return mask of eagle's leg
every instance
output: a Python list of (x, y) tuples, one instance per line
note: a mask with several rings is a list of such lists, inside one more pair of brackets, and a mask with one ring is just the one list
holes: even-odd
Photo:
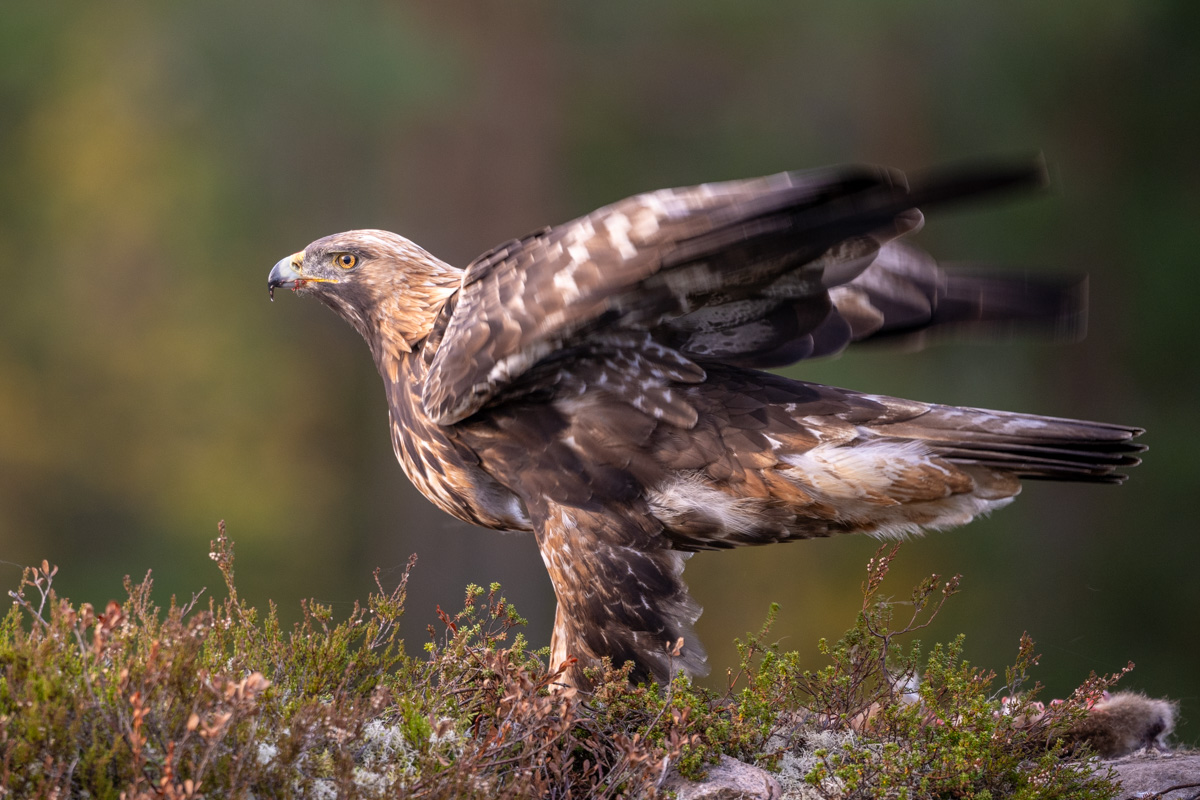
[[(691, 626), (701, 611), (689, 595), (681, 577), (686, 554), (671, 549), (655, 518), (634, 508), (591, 510), (542, 501), (536, 512), (538, 545), (555, 590), (558, 604), (551, 647), (552, 670), (575, 658), (562, 677), (563, 684), (587, 690), (591, 685), (584, 670), (597, 666), (606, 655), (616, 668), (633, 661), (632, 680), (668, 681), (673, 673), (703, 674), (706, 656)], [(682, 645), (677, 654), (672, 651), (682, 638)]]

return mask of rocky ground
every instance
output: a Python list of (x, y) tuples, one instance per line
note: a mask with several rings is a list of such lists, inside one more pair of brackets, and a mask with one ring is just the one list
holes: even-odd
[[(675, 776), (667, 781), (663, 788), (674, 792), (677, 800), (831, 800), (831, 795), (823, 794), (803, 781), (803, 777), (812, 766), (804, 755), (784, 757), (779, 773), (772, 773), (727, 757), (710, 770), (707, 778), (700, 782), (691, 782)], [(1097, 761), (1097, 769), (1114, 768), (1123, 787), (1118, 800), (1192, 800), (1200, 797), (1200, 751), (1161, 752), (1153, 749), (1146, 749), (1119, 759)]]

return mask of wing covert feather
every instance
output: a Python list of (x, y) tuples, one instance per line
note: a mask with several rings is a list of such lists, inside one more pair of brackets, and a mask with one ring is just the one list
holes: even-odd
[(453, 424), (478, 411), (549, 361), (574, 355), (608, 358), (612, 332), (645, 333), (684, 363), (694, 358), (752, 367), (778, 366), (840, 349), (873, 326), (882, 300), (862, 293), (847, 300), (847, 315), (836, 314), (828, 290), (862, 276), (892, 239), (919, 228), (923, 219), (914, 206), (1036, 181), (1040, 171), (1026, 166), (932, 177), (911, 187), (900, 172), (872, 167), (816, 170), (652, 192), (630, 197), (575, 220), (498, 246), (469, 265), (455, 303), (438, 326), (438, 343), (423, 392), (423, 408), (439, 425)]

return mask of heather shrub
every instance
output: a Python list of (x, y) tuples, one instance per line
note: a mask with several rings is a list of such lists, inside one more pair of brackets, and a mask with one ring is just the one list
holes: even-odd
[(957, 587), (957, 580), (927, 579), (903, 605), (884, 599), (879, 590), (896, 550), (879, 552), (869, 565), (863, 604), (855, 624), (837, 644), (820, 643), (828, 665), (812, 672), (768, 639), (776, 607), (758, 632), (736, 643), (741, 660), (720, 691), (697, 687), (681, 676), (665, 685), (629, 685), (630, 665), (602, 664), (590, 672), (593, 691), (564, 689), (546, 665), (547, 651), (531, 651), (519, 630), (524, 622), (495, 586), (467, 588), (462, 609), (452, 614), (439, 610), (423, 652), (411, 655), (397, 633), (413, 558), (395, 587), (387, 589), (375, 575), (375, 591), (340, 622), (324, 604), (305, 602), (301, 621), (285, 630), (273, 605), (262, 614), (240, 599), (234, 577), (234, 549), (223, 527), (210, 552), (225, 582), (225, 598), (195, 596), (161, 610), (151, 602), (151, 577), (125, 583), (126, 598), (100, 609), (59, 598), (52, 585), (57, 570), (47, 563), (26, 570), (0, 627), (0, 796), (113, 798), (527, 798), (654, 797), (672, 769), (697, 780), (724, 754), (786, 773), (804, 764), (798, 778), (828, 797), (1111, 797), (1115, 787), (1058, 738), (1116, 678), (1092, 678), (1071, 698), (1035, 718), (1029, 711), (1038, 687), (1026, 688), (1028, 670), (1037, 660), (1027, 637), (1002, 685), (961, 659), (961, 640), (934, 646), (925, 656), (909, 635), (923, 628)]

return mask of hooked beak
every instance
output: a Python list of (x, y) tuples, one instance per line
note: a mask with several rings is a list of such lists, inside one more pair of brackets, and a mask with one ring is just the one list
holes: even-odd
[(303, 284), (304, 279), (300, 272), (304, 256), (304, 251), (300, 251), (292, 255), (278, 261), (271, 270), (268, 277), (268, 288), (270, 298), (273, 302), (274, 289), (279, 287), (296, 289)]

